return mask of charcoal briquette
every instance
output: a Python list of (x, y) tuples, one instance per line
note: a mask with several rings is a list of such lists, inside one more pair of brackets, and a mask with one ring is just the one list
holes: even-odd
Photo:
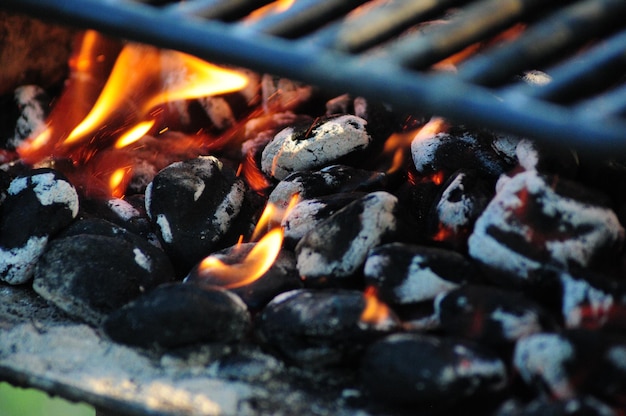
[(235, 172), (213, 156), (202, 156), (195, 159), (174, 163), (160, 171), (146, 189), (145, 198), (146, 210), (154, 226), (164, 248), (172, 260), (178, 272), (184, 276), (194, 265), (211, 252), (219, 248), (218, 244), (228, 231), (241, 210), (245, 197), (246, 185), (235, 176)]
[(361, 377), (369, 391), (378, 399), (390, 403), (417, 406), (423, 406), (427, 409), (444, 409), (463, 399), (475, 396), (484, 396), (504, 389), (508, 382), (506, 367), (503, 361), (491, 352), (464, 341), (421, 334), (404, 333), (390, 335), (374, 343), (368, 347), (361, 361)]
[(364, 320), (362, 317), (367, 304), (364, 294), (358, 290), (335, 289), (318, 290), (310, 289), (301, 289), (283, 293), (272, 300), (263, 310), (257, 320), (257, 334), (260, 341), (266, 346), (290, 362), (305, 366), (316, 367), (353, 363), (359, 353), (371, 342), (400, 328), (400, 323), (392, 311), (384, 309), (387, 313), (374, 320)]
[(373, 139), (366, 129), (367, 122), (362, 118), (351, 115), (341, 115), (336, 117), (331, 117), (318, 120), (312, 125), (308, 125), (289, 127), (279, 132), (265, 148), (262, 153), (261, 168), (266, 174), (279, 180), (285, 179), (288, 175), (294, 172), (315, 170), (332, 163), (345, 156), (367, 148)]
[(505, 183), (478, 219), (468, 241), (469, 255), (494, 274), (498, 282), (519, 285), (531, 284), (532, 273), (547, 265), (564, 268), (574, 265), (582, 267), (602, 266), (603, 261), (618, 250), (624, 240), (624, 230), (617, 217), (601, 195), (574, 183), (557, 177), (542, 175), (534, 171), (527, 171), (516, 175)]
[(174, 280), (174, 271), (168, 258), (163, 252), (142, 238), (103, 220), (86, 220), (77, 222), (65, 230), (62, 236), (51, 241), (35, 267), (33, 287), (38, 294), (72, 316), (94, 325), (99, 325), (107, 315), (157, 285)]
[(473, 285), (467, 285), (441, 295), (435, 300), (435, 314), (442, 330), (453, 335), (470, 339), (482, 344), (496, 347), (511, 346), (519, 339), (533, 334), (550, 330), (555, 328), (556, 324), (550, 314), (538, 304), (520, 293), (487, 286)]
[(363, 266), (369, 250), (401, 235), (407, 229), (403, 221), (396, 197), (386, 192), (381, 191), (371, 193), (339, 210), (322, 222), (314, 229), (305, 234), (296, 246), (297, 265), (300, 275), (307, 281), (313, 282), (330, 278), (348, 278)]
[(374, 248), (369, 252), (364, 267), (365, 285), (377, 287), (380, 298), (388, 303), (406, 305), (434, 299), (438, 294), (445, 293), (469, 282), (476, 282), (480, 281), (477, 267), (467, 258), (455, 251), (439, 248), (396, 243), (391, 243)]
[[(221, 277), (202, 270), (202, 263), (194, 267), (185, 279), (185, 282), (202, 284), (226, 288), (241, 298), (251, 312), (258, 311), (277, 295), (284, 292), (300, 288), (303, 286), (296, 267), (295, 255), (291, 251), (282, 249), (268, 270), (255, 281), (241, 285), (236, 281), (226, 281)], [(211, 256), (220, 260), (226, 265), (239, 265), (256, 245), (256, 243), (245, 243), (212, 253)], [(240, 280), (244, 280), (250, 276), (241, 273)]]
[(317, 171), (293, 173), (277, 184), (269, 196), (268, 201), (280, 207), (288, 206), (293, 196), (297, 195), (302, 200), (339, 193), (354, 192), (368, 192), (384, 189), (387, 182), (387, 176), (383, 173), (358, 169), (343, 165), (332, 165)]
[(610, 404), (624, 408), (626, 404), (626, 345), (626, 338), (621, 335), (608, 334), (598, 331), (576, 329), (563, 331), (559, 333), (539, 333), (518, 340), (514, 353), (513, 363), (522, 380), (539, 391), (561, 400), (568, 400), (583, 395), (590, 394)]
[(106, 334), (116, 342), (145, 348), (156, 347), (171, 349), (202, 343), (231, 343), (241, 340), (250, 329), (250, 316), (244, 303), (235, 295), (224, 289), (185, 283), (172, 283), (159, 286), (110, 314), (103, 325)]
[(592, 396), (584, 396), (563, 400), (553, 400), (543, 397), (538, 398), (526, 403), (514, 399), (504, 402), (493, 416), (598, 416), (618, 416), (616, 410)]
[(445, 172), (446, 176), (459, 169), (471, 169), (480, 172), (487, 177), (494, 179), (506, 172), (514, 166), (508, 158), (494, 149), (493, 143), (497, 140), (497, 136), (483, 132), (476, 132), (461, 128), (456, 128), (451, 131), (434, 134), (428, 137), (416, 137), (411, 144), (411, 152), (415, 168), (418, 173), (427, 175), (439, 172)]
[(354, 192), (350, 193), (340, 193), (303, 200), (290, 209), (282, 220), (281, 225), (284, 230), (285, 243), (291, 246), (295, 246), (300, 239), (308, 232), (314, 229), (324, 220), (340, 209), (352, 202), (364, 196), (363, 192)]
[(78, 195), (73, 185), (60, 173), (51, 169), (43, 168), (30, 171), (27, 175), (19, 176), (12, 180), (7, 191), (7, 196), (2, 206), (2, 213), (0, 219), (0, 279), (11, 284), (19, 284), (24, 283), (31, 279), (35, 265), (45, 249), (51, 237), (67, 226), (77, 217), (79, 209), (79, 202)]
[(43, 131), (46, 127), (46, 119), (49, 113), (50, 103), (51, 99), (42, 87), (34, 85), (25, 85), (17, 88), (14, 92), (14, 101), (19, 114), (16, 121), (13, 136), (7, 140), (7, 147), (11, 149), (15, 149), (26, 139), (30, 137), (34, 137)]

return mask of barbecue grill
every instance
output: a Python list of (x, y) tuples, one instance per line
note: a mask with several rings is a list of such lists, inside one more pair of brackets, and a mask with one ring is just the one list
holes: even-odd
[[(191, 0), (179, 3), (120, 0), (4, 0), (1, 7), (77, 27), (96, 29), (107, 34), (186, 52), (214, 62), (228, 63), (305, 82), (338, 92), (349, 92), (377, 99), (409, 112), (419, 111), (443, 116), (461, 122), (542, 140), (548, 143), (607, 153), (626, 149), (626, 22), (626, 4), (620, 0), (596, 0), (545, 2), (536, 0), (426, 1), (300, 0), (281, 13), (270, 13), (251, 22), (242, 18), (271, 1)], [(480, 52), (461, 63), (456, 71), (432, 71), (433, 65), (477, 43), (482, 45)], [(545, 85), (529, 85), (520, 79), (524, 71), (541, 70), (549, 74), (553, 81)], [(525, 25), (524, 33), (512, 40), (491, 45), (492, 37), (515, 25)], [(444, 17), (448, 22), (426, 30), (418, 30), (421, 23)]]
[[(109, 35), (186, 52), (213, 62), (231, 64), (302, 81), (336, 93), (350, 92), (382, 101), (401, 111), (438, 115), (460, 122), (601, 154), (626, 151), (626, 1), (621, 0), (547, 1), (537, 0), (425, 0), (421, 1), (297, 0), (289, 9), (251, 21), (244, 18), (271, 0), (188, 0), (183, 2), (116, 0), (2, 0), (0, 8), (74, 27), (95, 29)], [(159, 414), (298, 413), (311, 399), (292, 384), (282, 371), (275, 370), (276, 385), (262, 389), (255, 383), (211, 379), (213, 368), (200, 371), (186, 368), (176, 357), (165, 358), (174, 366), (170, 371), (134, 352), (101, 339), (90, 327), (72, 321), (23, 288), (1, 287), (0, 292), (0, 330), (11, 329), (13, 338), (74, 339), (66, 362), (57, 362), (65, 345), (16, 347), (20, 356), (0, 354), (1, 378), (127, 414)], [(473, 46), (477, 50), (452, 71), (437, 70), (435, 65)], [(316, 398), (320, 414), (349, 414), (349, 410), (330, 400)], [(530, 84), (523, 80), (525, 72), (543, 70), (552, 80), (545, 84)], [(524, 30), (511, 40), (498, 35), (518, 26)], [(274, 406), (270, 409), (247, 409), (240, 406), (254, 402)], [(242, 357), (253, 374), (258, 358), (252, 355)], [(26, 370), (13, 360), (35, 361)], [(215, 352), (207, 351), (206, 363)], [(267, 398), (280, 393), (289, 397)], [(431, 24), (442, 19), (446, 24)], [(86, 349), (90, 355), (78, 354)]]

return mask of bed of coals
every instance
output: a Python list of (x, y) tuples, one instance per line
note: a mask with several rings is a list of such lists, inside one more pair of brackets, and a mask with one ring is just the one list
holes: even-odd
[[(312, 370), (338, 368), (354, 373), (353, 386), (379, 412), (442, 414), (463, 408), (466, 414), (521, 415), (620, 415), (626, 406), (626, 301), (624, 242), (626, 167), (620, 160), (598, 160), (570, 149), (547, 148), (540, 143), (453, 124), (437, 118), (400, 115), (388, 107), (345, 95), (317, 103), (313, 92), (300, 107), (267, 116), (272, 122), (254, 124), (238, 153), (217, 151), (173, 161), (165, 156), (136, 175), (125, 198), (89, 198), (66, 176), (62, 160), (37, 168), (9, 159), (0, 173), (0, 279), (8, 285), (31, 285), (37, 294), (71, 316), (101, 330), (112, 341), (150, 351), (169, 351), (214, 343), (255, 344), (291, 366)], [(243, 264), (257, 254), (253, 231), (267, 203), (289, 211), (272, 226), (285, 234), (280, 251), (270, 268), (255, 281), (224, 284), (221, 273), (207, 269), (205, 259), (210, 255), (244, 281), (250, 272)], [(6, 155), (46, 117), (35, 109), (43, 98), (31, 89), (16, 92), (18, 123), (6, 147)], [(393, 169), (384, 145), (392, 135), (411, 135), (405, 146), (397, 146), (406, 157)], [(266, 186), (259, 188), (237, 171), (238, 157), (253, 161)]]

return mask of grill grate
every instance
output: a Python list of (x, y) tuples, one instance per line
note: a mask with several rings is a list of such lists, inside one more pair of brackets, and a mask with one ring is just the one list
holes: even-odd
[[(255, 21), (244, 18), (250, 13), (271, 2), (266, 0), (188, 0), (181, 3), (119, 0), (4, 0), (0, 7), (78, 27), (96, 29), (108, 34), (190, 53), (214, 62), (228, 63), (299, 80), (341, 93), (349, 92), (379, 99), (405, 111), (437, 114), (458, 121), (533, 138), (553, 144), (571, 146), (598, 153), (612, 154), (626, 150), (626, 19), (626, 3), (622, 0), (546, 1), (538, 0), (489, 0), (471, 1), (449, 0), (297, 0), (285, 11), (267, 14)], [(458, 71), (435, 70), (433, 65), (467, 50), (472, 47), (477, 51), (457, 65)], [(543, 70), (553, 78), (547, 85), (527, 85), (519, 75), (532, 70)], [(524, 27), (520, 35), (506, 38), (507, 29)]]

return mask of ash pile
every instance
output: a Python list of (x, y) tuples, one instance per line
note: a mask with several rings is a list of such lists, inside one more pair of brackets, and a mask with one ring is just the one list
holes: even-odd
[[(61, 320), (80, 323), (81, 330), (69, 335), (95, 352), (122, 347), (122, 367), (137, 359), (154, 370), (151, 380), (181, 381), (200, 374), (215, 383), (189, 384), (189, 393), (228, 380), (239, 387), (221, 387), (232, 400), (217, 407), (199, 400), (179, 409), (164, 386), (157, 411), (196, 414), (260, 414), (297, 409), (330, 415), (338, 402), (342, 411), (387, 414), (458, 412), (495, 415), (574, 414), (617, 415), (626, 405), (626, 287), (623, 282), (626, 167), (621, 160), (598, 160), (570, 149), (549, 148), (533, 141), (455, 124), (432, 115), (398, 114), (386, 105), (347, 95), (335, 96), (284, 79), (250, 74), (252, 89), (187, 102), (167, 110), (181, 120), (180, 130), (146, 134), (120, 154), (91, 141), (59, 158), (28, 163), (34, 153), (22, 151), (45, 126), (50, 107), (45, 90), (27, 85), (17, 89), (11, 105), (17, 115), (7, 130), (0, 181), (0, 271), (5, 297), (16, 306), (25, 303), (36, 310), (28, 337), (55, 333)], [(105, 195), (87, 177), (102, 178), (77, 161), (132, 160), (133, 171)], [(6, 371), (10, 360), (27, 360), (16, 338), (25, 337), (24, 327), (14, 317), (3, 322), (13, 336), (0, 346), (0, 358)], [(302, 387), (302, 394), (282, 402), (248, 391), (270, 381), (281, 384), (274, 393)], [(132, 413), (150, 412), (150, 400), (137, 402), (132, 392), (119, 390), (119, 408)], [(12, 381), (42, 383), (43, 365), (27, 381), (12, 369)], [(80, 394), (58, 382), (51, 389), (84, 400)], [(313, 409), (306, 407), (307, 394), (325, 398)], [(87, 398), (106, 407), (93, 385)], [(127, 378), (135, 394), (149, 390)], [(194, 133), (198, 124), (207, 123), (202, 136)]]

